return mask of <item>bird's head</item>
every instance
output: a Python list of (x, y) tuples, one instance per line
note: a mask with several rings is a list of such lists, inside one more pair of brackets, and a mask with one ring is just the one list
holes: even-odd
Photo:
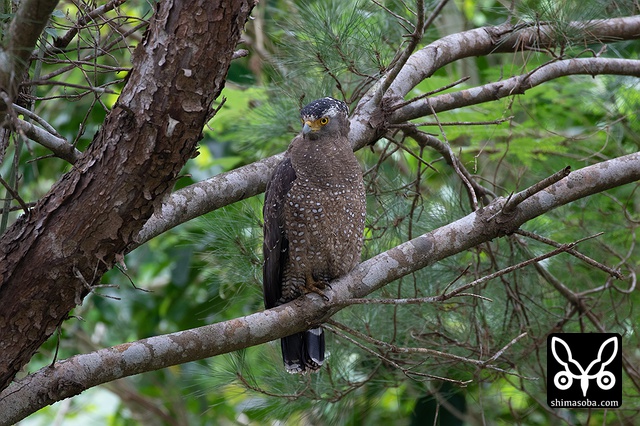
[(347, 105), (342, 101), (330, 97), (326, 97), (314, 101), (302, 108), (300, 115), (303, 126), (302, 133), (309, 138), (314, 139), (324, 134), (336, 133), (348, 134), (349, 128), (348, 113), (349, 113)]

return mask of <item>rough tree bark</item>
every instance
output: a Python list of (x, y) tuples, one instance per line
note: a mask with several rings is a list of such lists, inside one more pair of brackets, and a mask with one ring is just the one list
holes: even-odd
[[(368, 91), (359, 102), (350, 118), (351, 122), (350, 140), (354, 149), (360, 149), (376, 142), (387, 124), (396, 124), (420, 117), (426, 117), (436, 113), (489, 102), (526, 91), (547, 81), (566, 75), (585, 74), (594, 76), (600, 74), (630, 75), (640, 77), (640, 61), (627, 59), (618, 60), (609, 58), (586, 58), (551, 62), (535, 71), (481, 86), (450, 93), (431, 96), (427, 99), (410, 103), (390, 113), (382, 110), (381, 99), (375, 99), (376, 87)], [(405, 98), (418, 83), (432, 75), (439, 69), (460, 59), (483, 54), (517, 52), (542, 44), (550, 47), (549, 30), (544, 24), (541, 28), (520, 28), (506, 24), (499, 27), (484, 27), (446, 36), (415, 52), (409, 59), (391, 85), (385, 102), (387, 107)], [(273, 156), (191, 185), (175, 192), (165, 199), (162, 207), (156, 210), (137, 238), (139, 245), (180, 224), (213, 210), (262, 192), (273, 169), (280, 160), (280, 156)], [(626, 40), (640, 37), (640, 15), (593, 22), (590, 27), (589, 42), (596, 40)], [(573, 23), (573, 27), (580, 27), (580, 23)], [(376, 86), (381, 85), (383, 78)]]
[(22, 216), (0, 240), (0, 354), (0, 389), (4, 389), (22, 367), (98, 281), (104, 272), (119, 262), (164, 195), (170, 192), (181, 168), (194, 153), (204, 125), (212, 115), (211, 104), (222, 90), (230, 62), (242, 29), (254, 4), (252, 0), (170, 0), (159, 2), (144, 39), (134, 54), (133, 67), (120, 98), (86, 152), (70, 172), (63, 176), (26, 216)]
[[(165, 209), (157, 208), (170, 189), (180, 168), (193, 152), (213, 99), (221, 88), (235, 44), (252, 5), (250, 1), (220, 1), (172, 0), (161, 2), (147, 34), (133, 61), (134, 69), (120, 99), (86, 154), (74, 161), (74, 170), (63, 177), (27, 218), (21, 219), (0, 241), (0, 347), (0, 377), (4, 386), (98, 279), (130, 249), (169, 228), (205, 212), (261, 192), (277, 157), (272, 157), (184, 189), (165, 199)], [(64, 361), (17, 382), (0, 395), (0, 409), (32, 397), (39, 402), (67, 397), (97, 383), (169, 365), (208, 356), (276, 338), (307, 326), (304, 322), (339, 310), (351, 297), (360, 297), (390, 281), (453, 252), (436, 248), (463, 249), (514, 230), (521, 223), (552, 208), (558, 185), (530, 199), (514, 217), (491, 216), (491, 220), (506, 219), (494, 233), (488, 231), (478, 212), (381, 255), (359, 266), (352, 275), (336, 284), (329, 304), (309, 297), (272, 312), (265, 312), (204, 328), (198, 337), (194, 331), (165, 336), (99, 351), (114, 356), (115, 363), (83, 364), (84, 360), (97, 360), (96, 353)], [(493, 31), (479, 29), (446, 37), (416, 52), (405, 65), (406, 74), (394, 80), (384, 104), (370, 92), (361, 100), (352, 118), (352, 142), (356, 149), (374, 142), (387, 125), (462, 105), (449, 93), (404, 106), (391, 114), (383, 109), (402, 99), (414, 85), (448, 63), (467, 56), (492, 52), (518, 51), (534, 42), (541, 33), (539, 28), (521, 29), (505, 26)], [(542, 82), (553, 67), (564, 66), (576, 73), (598, 74), (610, 71), (602, 68), (605, 59), (561, 61), (529, 74), (472, 90), (456, 92), (466, 106), (488, 101), (477, 94), (492, 93), (494, 99), (521, 92)], [(621, 159), (625, 167), (606, 165), (626, 173), (595, 188), (591, 169), (572, 175), (583, 178), (581, 186), (567, 178), (562, 203), (640, 178), (640, 159), (636, 156)], [(640, 17), (607, 20), (589, 29), (594, 38), (638, 38)], [(612, 74), (638, 75), (638, 61), (623, 60)], [(199, 338), (204, 344), (203, 352), (185, 354), (184, 349)], [(169, 354), (144, 350), (160, 342)], [(129, 370), (113, 371), (105, 366), (121, 366), (132, 360)], [(471, 240), (470, 229), (482, 234)], [(445, 56), (449, 45), (457, 48)], [(459, 245), (444, 243), (447, 237)]]
[[(124, 377), (226, 353), (280, 338), (293, 332), (301, 331), (320, 320), (324, 321), (340, 310), (350, 305), (354, 298), (362, 298), (394, 280), (462, 251), (513, 232), (526, 222), (553, 209), (584, 197), (640, 179), (640, 153), (635, 153), (581, 169), (520, 201), (511, 211), (504, 211), (507, 200), (499, 198), (486, 207), (439, 228), (399, 245), (360, 264), (348, 275), (333, 282), (325, 293), (328, 301), (315, 294), (311, 294), (276, 308), (227, 321), (102, 349), (92, 353), (79, 355), (55, 363), (11, 384), (0, 396), (0, 412), (5, 413), (5, 419), (0, 418), (0, 426), (11, 424), (49, 404), (78, 394), (88, 388)], [(453, 296), (469, 289), (468, 284), (459, 284), (448, 289), (447, 295)], [(434, 302), (444, 294), (433, 296)], [(567, 244), (561, 251), (571, 249)], [(491, 358), (492, 354), (485, 354), (486, 358)]]

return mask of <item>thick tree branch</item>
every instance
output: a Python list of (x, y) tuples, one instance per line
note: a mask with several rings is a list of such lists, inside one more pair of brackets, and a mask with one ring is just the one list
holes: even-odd
[(146, 223), (136, 239), (137, 246), (162, 233), (180, 224), (214, 210), (261, 193), (265, 190), (267, 180), (275, 167), (281, 160), (282, 155), (276, 155), (213, 177), (181, 189), (168, 196), (161, 206)]
[[(354, 148), (358, 149), (376, 140), (384, 131), (381, 127), (389, 120), (385, 108), (401, 101), (418, 84), (444, 66), (461, 59), (476, 56), (484, 56), (496, 53), (518, 52), (529, 48), (552, 47), (554, 42), (552, 27), (543, 25), (525, 27), (512, 25), (507, 23), (499, 26), (479, 28), (447, 36), (435, 41), (412, 55), (394, 81), (382, 102), (378, 102), (376, 95), (380, 82), (372, 87), (363, 97), (356, 108), (351, 123), (351, 138)], [(640, 38), (640, 15), (636, 16), (586, 22), (574, 22), (572, 26), (589, 32), (589, 42), (599, 41), (606, 42)], [(390, 123), (398, 123), (406, 120), (401, 120), (397, 117), (393, 117)], [(456, 106), (470, 105), (481, 103), (472, 101), (466, 104)], [(438, 108), (434, 105), (435, 112), (439, 112)]]
[(55, 156), (73, 164), (79, 159), (82, 153), (74, 147), (67, 141), (63, 138), (57, 136), (31, 123), (18, 119), (14, 119), (12, 123), (18, 131), (22, 132), (26, 137), (34, 141), (51, 150)]
[[(137, 238), (137, 246), (181, 223), (226, 205), (257, 194), (263, 191), (274, 167), (278, 163), (280, 156), (274, 156), (211, 178), (174, 192), (164, 201), (160, 212), (154, 214)], [(602, 58), (564, 60), (552, 63), (525, 76), (518, 76), (499, 82), (489, 84), (476, 88), (440, 95), (410, 103), (394, 112), (388, 119), (390, 123), (398, 123), (436, 113), (492, 101), (515, 94), (522, 94), (528, 89), (555, 78), (567, 75), (584, 74), (590, 75), (611, 74), (640, 76), (640, 60), (608, 59)], [(361, 131), (350, 132), (350, 140), (355, 149), (359, 149), (376, 141), (378, 133), (371, 125), (362, 125), (376, 120), (369, 109), (358, 107), (355, 114), (351, 119), (351, 126)], [(216, 191), (233, 187), (233, 195), (221, 194)]]
[(399, 123), (429, 115), (458, 108), (497, 100), (506, 97), (518, 94), (524, 94), (527, 90), (551, 80), (570, 75), (624, 75), (640, 77), (640, 60), (601, 58), (582, 58), (557, 61), (548, 64), (522, 76), (516, 76), (500, 81), (473, 88), (422, 99), (409, 103), (396, 111), (388, 118), (390, 123)]
[[(358, 104), (351, 118), (350, 140), (355, 150), (374, 143), (384, 132), (385, 123), (399, 123), (436, 113), (492, 101), (515, 94), (521, 94), (531, 88), (550, 80), (568, 75), (583, 74), (595, 76), (599, 74), (640, 75), (640, 61), (608, 58), (586, 58), (557, 61), (524, 76), (518, 76), (480, 87), (432, 97), (407, 104), (387, 117), (383, 112), (383, 107), (375, 94), (381, 87), (375, 84)], [(516, 29), (510, 24), (497, 27), (485, 27), (445, 37), (432, 43), (411, 56), (389, 89), (390, 95), (396, 99), (403, 99), (413, 87), (442, 67), (459, 59), (474, 56), (502, 52), (516, 52), (525, 46), (550, 45), (549, 33), (532, 28)], [(173, 193), (164, 201), (161, 211), (153, 215), (136, 240), (138, 245), (189, 219), (261, 192), (280, 157), (275, 156), (192, 185)], [(591, 22), (588, 26), (591, 38), (609, 42), (614, 39), (635, 39), (640, 37), (640, 16)], [(215, 188), (224, 189), (229, 185), (233, 186), (235, 197), (218, 196), (211, 191)], [(574, 23), (574, 26), (586, 27), (584, 23)]]
[[(554, 37), (555, 31), (551, 25), (543, 24), (522, 28), (508, 24), (494, 27), (484, 27), (455, 34), (444, 37), (432, 43), (415, 53), (409, 60), (403, 70), (398, 76), (389, 90), (392, 99), (401, 99), (420, 82), (429, 77), (436, 71), (446, 65), (460, 59), (473, 56), (482, 56), (498, 53), (505, 53), (516, 52), (532, 48), (539, 49), (543, 47), (550, 48), (555, 46), (558, 40)], [(588, 43), (640, 38), (640, 16), (635, 16), (596, 21), (576, 22), (570, 25), (588, 35)]]
[[(99, 280), (135, 242), (135, 238), (162, 199), (173, 187), (182, 167), (192, 155), (201, 136), (201, 130), (212, 115), (211, 105), (222, 89), (234, 50), (253, 4), (251, 0), (167, 0), (158, 3), (143, 42), (139, 44), (132, 59), (133, 67), (121, 95), (89, 147), (70, 172), (64, 175), (27, 215), (20, 217), (0, 239), (0, 354), (0, 388), (4, 389), (33, 354)], [(44, 1), (25, 0), (20, 6), (39, 11)]]
[(194, 329), (120, 345), (64, 360), (15, 382), (0, 395), (0, 411), (5, 415), (0, 424), (10, 424), (51, 403), (77, 394), (90, 387), (127, 376), (213, 356), (270, 341), (301, 330), (325, 320), (346, 306), (345, 301), (364, 297), (394, 280), (477, 245), (514, 232), (528, 221), (564, 204), (640, 179), (640, 153), (635, 153), (574, 171), (569, 176), (524, 200), (509, 215), (502, 212), (506, 200), (500, 197), (491, 204), (452, 223), (420, 236), (376, 256), (360, 264), (348, 275), (333, 282), (326, 293), (328, 300), (312, 294), (276, 308), (235, 319)]

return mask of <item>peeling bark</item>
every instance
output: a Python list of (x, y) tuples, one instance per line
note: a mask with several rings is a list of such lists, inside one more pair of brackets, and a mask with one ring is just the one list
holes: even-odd
[(193, 155), (202, 130), (212, 113), (210, 106), (222, 89), (235, 46), (253, 5), (252, 1), (232, 1), (177, 0), (160, 2), (143, 41), (134, 54), (132, 71), (118, 101), (90, 146), (71, 171), (62, 177), (28, 215), (21, 218), (7, 231), (0, 242), (0, 351), (0, 389), (4, 389), (31, 356), (99, 280), (105, 271), (111, 268), (120, 256), (129, 251), (140, 230), (164, 196), (170, 192), (183, 165)]
[(389, 250), (363, 262), (347, 275), (333, 282), (325, 292), (328, 301), (313, 293), (281, 306), (251, 315), (193, 329), (154, 337), (99, 350), (90, 354), (78, 355), (56, 363), (53, 367), (46, 367), (14, 383), (0, 395), (0, 410), (6, 417), (0, 420), (0, 425), (10, 424), (53, 402), (76, 395), (90, 387), (128, 376), (222, 354), (277, 339), (325, 321), (332, 315), (350, 305), (350, 299), (362, 298), (385, 285), (415, 271), (485, 242), (514, 232), (524, 223), (553, 209), (587, 196), (640, 179), (640, 153), (635, 153), (574, 171), (565, 178), (524, 200), (509, 213), (502, 212), (506, 199), (500, 197), (486, 207)]
[[(252, 6), (252, 1), (169, 0), (158, 3), (158, 10), (133, 59), (133, 70), (118, 102), (86, 152), (27, 216), (22, 218), (1, 238), (0, 246), (0, 378), (4, 387), (98, 280), (124, 253), (165, 230), (206, 212), (261, 192), (277, 158), (271, 157), (168, 195), (182, 165), (193, 153), (201, 131), (210, 114), (210, 103), (219, 93), (243, 25)], [(21, 401), (21, 409), (32, 410), (110, 380), (246, 347), (299, 331), (348, 305), (348, 298), (361, 297), (402, 276), (465, 249), (516, 230), (519, 225), (562, 204), (640, 178), (640, 158), (637, 153), (571, 174), (568, 178), (522, 203), (511, 216), (498, 213), (504, 199), (457, 221), (408, 242), (365, 262), (333, 286), (328, 304), (312, 295), (273, 310), (198, 329), (126, 344), (66, 360), (15, 383), (0, 394), (0, 413), (7, 413)], [(394, 116), (385, 115), (385, 108), (445, 64), (474, 55), (517, 51), (553, 40), (537, 27), (520, 30), (507, 26), (473, 30), (443, 38), (414, 53), (382, 102), (372, 101), (376, 87), (363, 97), (352, 118), (351, 142), (356, 149), (375, 142), (387, 123), (406, 120), (415, 116), (488, 101), (478, 94), (501, 89), (500, 96), (508, 96), (556, 77), (585, 71), (589, 74), (607, 73), (617, 63), (614, 73), (637, 75), (637, 61), (596, 58), (560, 61), (527, 76), (523, 86), (521, 76), (478, 88), (459, 92), (461, 96), (445, 95), (430, 97), (431, 105), (417, 102), (397, 111)], [(594, 22), (588, 31), (597, 39), (638, 38), (639, 16)]]

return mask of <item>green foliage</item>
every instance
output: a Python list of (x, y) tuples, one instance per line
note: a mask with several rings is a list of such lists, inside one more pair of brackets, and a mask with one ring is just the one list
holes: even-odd
[(306, 98), (306, 102), (328, 94), (339, 95), (349, 95), (363, 84), (371, 83), (380, 72), (384, 70), (393, 56), (402, 36), (401, 27), (388, 18), (384, 11), (371, 2), (359, 1), (347, 2), (335, 0), (321, 2), (304, 2), (283, 10), (270, 10), (274, 22), (281, 23), (274, 34), (279, 50), (279, 59), (276, 64), (278, 72), (287, 84), (280, 87), (281, 94), (296, 99)]
[[(437, 303), (354, 305), (340, 312), (327, 327), (328, 359), (320, 373), (303, 377), (288, 375), (281, 366), (278, 341), (212, 359), (129, 378), (106, 389), (120, 397), (117, 407), (101, 417), (103, 424), (223, 424), (404, 425), (431, 424), (437, 411), (440, 424), (461, 424), (480, 417), (488, 424), (552, 424), (562, 418), (585, 424), (622, 421), (616, 413), (573, 411), (550, 413), (543, 404), (546, 349), (542, 343), (550, 330), (597, 331), (532, 265), (476, 286), (465, 295)], [(299, 1), (262, 2), (254, 12), (263, 30), (248, 26), (247, 33), (266, 53), (235, 61), (223, 95), (227, 100), (205, 130), (198, 157), (187, 163), (178, 188), (284, 150), (299, 127), (298, 106), (317, 97), (330, 95), (347, 100), (352, 107), (392, 62), (413, 15), (401, 1), (381, 1), (395, 16), (369, 1)], [(51, 363), (59, 342), (58, 359), (112, 345), (234, 318), (261, 310), (261, 197), (255, 197), (211, 213), (165, 233), (126, 256), (127, 271), (114, 269), (103, 277), (104, 288), (96, 289), (30, 363), (29, 372)], [(639, 150), (640, 142), (640, 92), (636, 78), (575, 76), (560, 78), (503, 100), (446, 112), (418, 121), (421, 129), (445, 140), (477, 182), (504, 198), (569, 165), (574, 169)], [(367, 258), (470, 213), (465, 186), (439, 153), (408, 138), (388, 138), (356, 154), (363, 165), (368, 192), (366, 241), (363, 258)], [(577, 245), (579, 252), (632, 278), (640, 266), (636, 232), (640, 207), (637, 186), (630, 185), (574, 203), (528, 222), (523, 229), (564, 244), (602, 233)], [(96, 59), (93, 67), (62, 72), (67, 88), (45, 84), (36, 89), (36, 111), (65, 137), (84, 149), (117, 98), (130, 59), (128, 45), (122, 40), (122, 47)], [(433, 297), (496, 271), (550, 251), (552, 246), (521, 235), (511, 235), (441, 261), (387, 286), (369, 297), (376, 299)], [(630, 281), (615, 282), (603, 271), (565, 253), (539, 263), (539, 267), (576, 292), (589, 292), (590, 309), (602, 319), (609, 331), (622, 333), (624, 348), (638, 348), (638, 292), (626, 291)], [(583, 55), (585, 31), (574, 32), (569, 21), (630, 14), (631, 2), (563, 2), (538, 0), (518, 2), (513, 19), (528, 24), (552, 22), (564, 47), (553, 54), (572, 57)], [(39, 199), (69, 166), (58, 159), (28, 162), (48, 152), (37, 144), (12, 142), (5, 155), (19, 163), (21, 197), (28, 201)], [(545, 53), (529, 53), (470, 59), (473, 79), (446, 91), (453, 92), (532, 71), (550, 59)], [(447, 11), (444, 18), (462, 20), (465, 27), (502, 23), (509, 12), (498, 1), (464, 1)], [(453, 65), (420, 83), (410, 95), (417, 96), (441, 88), (468, 74)], [(130, 28), (148, 12), (145, 2), (126, 2), (119, 12)], [(70, 6), (66, 14), (57, 13), (42, 45), (67, 29), (77, 10)], [(94, 40), (116, 36), (106, 26), (86, 28), (73, 60)], [(605, 54), (614, 57), (636, 57), (639, 43), (613, 43)], [(638, 390), (625, 380), (625, 410), (638, 412)], [(498, 369), (480, 368), (470, 360), (486, 360), (505, 347), (505, 352), (492, 362)], [(437, 22), (426, 35), (425, 43), (449, 32)], [(61, 73), (61, 63), (44, 63), (41, 75)], [(7, 160), (0, 164), (1, 176), (9, 176), (12, 166)], [(57, 103), (48, 99), (67, 94), (74, 102)], [(73, 84), (104, 88), (85, 93)], [(422, 348), (424, 352), (402, 353), (395, 348)], [(445, 409), (444, 400), (457, 409), (458, 418)], [(58, 410), (44, 409), (42, 415), (52, 417)]]

